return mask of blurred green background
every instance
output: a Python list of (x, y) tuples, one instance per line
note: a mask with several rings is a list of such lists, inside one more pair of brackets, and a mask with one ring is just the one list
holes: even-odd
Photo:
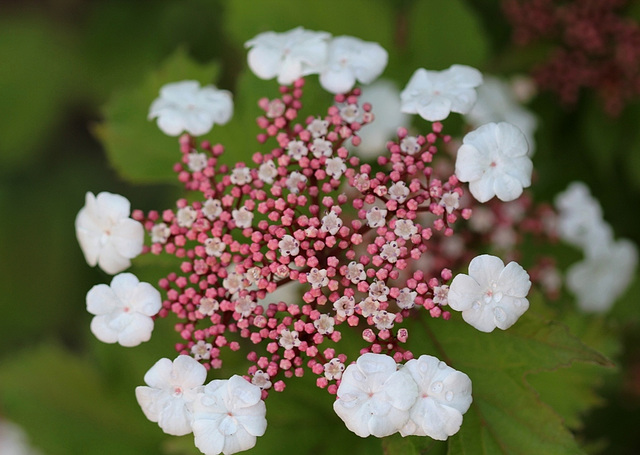
[[(88, 288), (111, 278), (86, 264), (75, 239), (73, 224), (86, 192), (108, 191), (126, 195), (134, 207), (146, 210), (171, 207), (179, 189), (173, 182), (171, 167), (177, 156), (176, 140), (162, 136), (153, 123), (146, 121), (146, 110), (162, 83), (192, 77), (234, 91), (237, 125), (221, 131), (216, 140), (235, 145), (229, 160), (248, 159), (253, 154), (257, 97), (266, 86), (274, 94), (275, 83), (248, 82), (243, 42), (266, 30), (284, 31), (297, 26), (376, 41), (391, 52), (385, 76), (403, 86), (416, 68), (443, 69), (454, 63), (464, 63), (494, 74), (526, 73), (543, 50), (517, 48), (509, 41), (510, 32), (497, 0), (330, 0), (304, 3), (293, 0), (149, 0), (6, 0), (0, 4), (0, 282), (0, 416), (23, 426), (33, 444), (46, 454), (97, 454), (194, 453), (191, 438), (168, 438), (142, 416), (132, 391), (158, 357), (172, 357), (173, 334), (170, 321), (159, 322), (153, 341), (133, 349), (103, 345), (92, 337), (84, 300)], [(554, 96), (542, 93), (530, 106), (539, 117), (538, 144), (534, 162), (539, 177), (533, 191), (540, 201), (549, 201), (573, 179), (587, 181), (618, 236), (640, 242), (640, 107), (636, 99), (616, 118), (606, 117), (596, 96), (586, 92), (574, 108), (559, 107)], [(640, 441), (635, 427), (640, 418), (640, 356), (638, 326), (638, 282), (602, 321), (622, 342), (614, 359), (618, 366), (600, 391), (605, 400), (585, 418), (586, 426), (576, 431), (592, 453), (639, 453)], [(295, 397), (306, 385), (302, 382), (290, 391), (292, 414), (310, 412), (331, 416), (330, 398), (323, 396), (301, 408)], [(377, 443), (346, 438), (349, 451), (363, 454)], [(151, 281), (154, 276), (141, 260), (131, 271)], [(295, 443), (290, 440), (273, 451), (295, 450)], [(315, 428), (306, 436), (313, 439), (323, 428)], [(331, 99), (318, 93), (318, 106)], [(272, 431), (272, 441), (287, 434)]]

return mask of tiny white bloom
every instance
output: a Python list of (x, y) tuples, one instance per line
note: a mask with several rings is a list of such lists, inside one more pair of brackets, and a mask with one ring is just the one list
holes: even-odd
[(333, 333), (335, 321), (334, 318), (326, 314), (322, 314), (319, 319), (314, 321), (314, 326), (319, 333), (324, 335)]
[(329, 122), (321, 118), (314, 119), (308, 124), (307, 129), (311, 133), (313, 138), (320, 138), (326, 135), (328, 131)]
[(393, 264), (397, 261), (400, 255), (400, 248), (397, 242), (391, 241), (382, 246), (380, 254), (381, 258)]
[(206, 360), (210, 359), (210, 354), (212, 347), (211, 343), (207, 343), (203, 340), (199, 340), (197, 343), (192, 346), (191, 350), (192, 356), (193, 354), (195, 360), (199, 360), (203, 359)]
[(385, 310), (377, 310), (373, 315), (373, 321), (375, 325), (378, 330), (386, 330), (390, 329), (394, 326), (395, 318), (395, 314), (388, 312)]
[(419, 69), (415, 71), (401, 95), (402, 103), (402, 112), (419, 115), (427, 121), (439, 121), (447, 118), (450, 112), (454, 112), (463, 114), (468, 113), (476, 101), (477, 96), (475, 88), (482, 84), (482, 75), (477, 69), (464, 65), (453, 65), (445, 71), (428, 71), (424, 69)]
[(150, 339), (154, 324), (152, 317), (156, 315), (162, 307), (161, 294), (150, 283), (141, 282), (132, 273), (121, 273), (112, 278), (111, 285), (100, 284), (93, 286), (86, 296), (87, 311), (96, 316), (91, 321), (91, 330), (98, 339), (106, 343), (118, 343), (126, 347), (136, 346)]
[(486, 202), (494, 196), (505, 202), (517, 199), (522, 193), (524, 188), (530, 186), (533, 167), (531, 160), (528, 156), (528, 147), (526, 139), (520, 130), (515, 126), (505, 122), (487, 124), (467, 134), (463, 139), (463, 145), (459, 148), (455, 166), (455, 174), (461, 182), (469, 182), (469, 188), (474, 198), (480, 202)]
[(420, 151), (422, 146), (420, 144), (417, 137), (413, 136), (407, 136), (403, 138), (400, 144), (401, 151), (402, 151), (410, 155), (414, 155)]
[(345, 423), (348, 429), (361, 437), (373, 436), (384, 437), (399, 431), (409, 419), (409, 411), (418, 397), (418, 387), (410, 375), (402, 369), (397, 371), (396, 363), (392, 357), (380, 354), (366, 353), (359, 357), (356, 363), (349, 365), (342, 374), (341, 382), (337, 391), (337, 399), (334, 403), (334, 409), (337, 414)]
[(259, 387), (264, 390), (268, 389), (272, 387), (272, 383), (270, 380), (270, 376), (266, 373), (261, 370), (257, 370), (253, 375), (251, 383)]
[(238, 210), (232, 210), (232, 217), (235, 222), (237, 227), (242, 228), (246, 228), (251, 227), (254, 215), (250, 210), (243, 206)]
[(333, 306), (336, 311), (337, 316), (340, 318), (345, 319), (350, 316), (354, 314), (355, 304), (355, 300), (353, 296), (343, 296), (336, 301)]
[(221, 201), (217, 199), (209, 199), (203, 204), (202, 211), (203, 213), (208, 219), (213, 221), (216, 218), (222, 213), (222, 208)]
[(239, 297), (239, 299), (235, 303), (234, 311), (238, 313), (243, 317), (249, 317), (257, 306), (257, 303), (248, 295)]
[(404, 202), (408, 196), (410, 192), (409, 188), (407, 187), (405, 182), (401, 181), (396, 182), (389, 188), (388, 193), (392, 199), (400, 203)]
[(437, 440), (444, 440), (458, 432), (462, 423), (463, 415), (468, 409), (472, 401), (472, 386), (471, 381), (467, 375), (450, 367), (435, 357), (427, 355), (422, 355), (417, 359), (413, 359), (407, 362), (403, 369), (411, 375), (418, 387), (418, 397), (410, 412), (410, 418), (400, 431), (402, 436), (414, 435), (421, 436), (428, 436)]
[(285, 235), (279, 242), (278, 246), (279, 246), (281, 256), (294, 256), (298, 255), (299, 251), (299, 242), (293, 236), (289, 235)]
[(298, 185), (302, 183), (303, 184), (307, 182), (307, 177), (303, 174), (296, 171), (293, 171), (287, 179), (286, 184), (287, 188), (293, 193), (296, 194), (300, 192)]
[(484, 332), (491, 332), (497, 327), (504, 330), (512, 326), (517, 320), (529, 307), (529, 303), (526, 297), (531, 286), (531, 282), (527, 273), (518, 263), (510, 262), (506, 267), (498, 257), (487, 255), (479, 255), (471, 261), (469, 267), (469, 275), (459, 274), (454, 278), (449, 288), (448, 299), (449, 306), (456, 311), (462, 311), (462, 316), (465, 321), (477, 329)]
[(354, 262), (356, 261), (352, 261), (348, 264), (347, 269), (346, 278), (350, 280), (353, 284), (357, 284), (357, 283), (366, 279), (366, 274), (364, 270), (364, 265), (360, 263)]
[(257, 437), (264, 435), (267, 426), (265, 402), (261, 399), (261, 388), (249, 382), (240, 376), (234, 375), (228, 380), (214, 380), (207, 384), (199, 394), (193, 404), (193, 426), (194, 439), (196, 447), (206, 454), (217, 454), (221, 453), (228, 455), (247, 450), (255, 446)]
[(232, 184), (238, 185), (242, 185), (247, 184), (251, 182), (251, 172), (250, 168), (243, 167), (241, 168), (234, 168), (231, 173), (230, 178)]
[(102, 192), (95, 196), (88, 191), (85, 200), (85, 205), (79, 212), (75, 220), (76, 235), (86, 260), (91, 267), (97, 265), (108, 274), (115, 274), (129, 267), (132, 259), (141, 253), (144, 241), (144, 229), (141, 223), (130, 218), (130, 202), (122, 196), (106, 192)]
[(372, 297), (369, 296), (359, 302), (358, 305), (361, 311), (362, 316), (366, 318), (373, 315), (378, 311), (380, 306), (380, 302)]
[(204, 153), (192, 153), (194, 152), (188, 154), (188, 167), (191, 171), (196, 172), (201, 171), (207, 167), (208, 161), (208, 156)]
[(205, 250), (207, 255), (211, 256), (220, 257), (224, 251), (226, 247), (226, 243), (225, 243), (218, 237), (211, 238), (207, 238), (204, 242)]
[(311, 151), (316, 158), (321, 158), (322, 156), (329, 157), (333, 154), (333, 146), (331, 142), (321, 138), (315, 138), (310, 148)]
[(307, 274), (307, 281), (311, 284), (312, 288), (317, 289), (329, 285), (329, 279), (327, 276), (327, 270), (323, 269), (319, 269), (314, 267)]
[(234, 294), (244, 288), (244, 276), (234, 271), (228, 273), (227, 277), (223, 279), (223, 287), (228, 290), (229, 294)]
[(324, 364), (324, 374), (325, 378), (329, 380), (340, 379), (345, 368), (345, 365), (337, 358), (333, 358), (328, 362)]
[(144, 379), (147, 386), (137, 386), (135, 392), (137, 400), (147, 418), (152, 422), (156, 422), (165, 433), (177, 436), (189, 434), (192, 430), (191, 426), (193, 406), (194, 401), (201, 390), (207, 374), (205, 367), (188, 355), (180, 355), (173, 362), (166, 358), (161, 359), (145, 374)]
[(350, 123), (358, 121), (360, 118), (360, 110), (357, 104), (346, 104), (340, 108), (340, 115), (346, 123)]
[(177, 224), (181, 227), (190, 228), (193, 224), (197, 218), (197, 212), (194, 208), (190, 206), (185, 207), (181, 208), (177, 211), (176, 216)]
[(245, 48), (251, 48), (248, 53), (248, 64), (252, 71), (261, 79), (271, 79), (277, 76), (278, 84), (290, 84), (300, 77), (310, 74), (317, 74), (322, 68), (326, 60), (330, 33), (309, 31), (299, 27), (283, 33), (265, 32), (260, 34), (245, 43)]
[(435, 286), (433, 289), (433, 302), (443, 306), (448, 304), (448, 300), (449, 286), (447, 285), (442, 285), (440, 286)]
[(343, 160), (339, 157), (336, 157), (327, 159), (326, 164), (326, 171), (328, 175), (335, 179), (339, 179), (346, 170), (346, 166)]
[(165, 84), (160, 90), (160, 97), (153, 102), (149, 110), (148, 119), (158, 118), (157, 122), (160, 129), (167, 135), (176, 136), (185, 131), (195, 136), (199, 136), (208, 133), (212, 128), (214, 124), (224, 124), (229, 121), (233, 113), (233, 104), (230, 92), (218, 89), (211, 85), (200, 87), (199, 82), (191, 80)]
[(290, 350), (301, 345), (301, 341), (299, 338), (299, 333), (295, 330), (291, 331), (287, 329), (283, 329), (280, 334), (280, 339), (279, 337), (278, 342), (285, 350)]
[(439, 205), (443, 206), (449, 214), (459, 207), (459, 200), (460, 196), (458, 192), (452, 191), (446, 193), (442, 195)]
[(373, 207), (368, 210), (366, 214), (367, 222), (368, 226), (374, 228), (380, 227), (385, 225), (386, 221), (387, 211), (386, 209), (381, 209), (377, 207)]
[(366, 42), (354, 37), (346, 36), (341, 36), (332, 39), (329, 44), (327, 59), (325, 66), (320, 75), (320, 83), (323, 88), (332, 93), (345, 93), (351, 90), (357, 81), (366, 84), (373, 82), (382, 72), (387, 65), (388, 54), (378, 43)]
[(171, 233), (169, 227), (164, 223), (159, 223), (153, 226), (151, 231), (152, 243), (166, 243)]
[(395, 235), (406, 240), (410, 239), (414, 235), (418, 232), (418, 227), (414, 224), (412, 220), (406, 219), (398, 219), (395, 223), (395, 227), (394, 231)]
[(324, 232), (329, 232), (329, 234), (333, 235), (337, 234), (340, 229), (343, 225), (343, 223), (339, 216), (335, 211), (331, 210), (329, 213), (322, 218), (322, 224), (320, 230)]
[(588, 256), (583, 261), (573, 264), (567, 271), (567, 286), (577, 297), (578, 305), (583, 311), (597, 313), (608, 311), (615, 302), (624, 292), (632, 281), (635, 274), (638, 261), (638, 254), (637, 247), (630, 241), (624, 239), (609, 243), (609, 247), (600, 249), (592, 256)]
[(278, 172), (275, 164), (273, 160), (269, 160), (261, 164), (258, 171), (258, 178), (265, 183), (271, 184), (278, 175)]
[(210, 316), (219, 309), (219, 302), (215, 299), (210, 298), (206, 297), (202, 297), (199, 302), (198, 311), (202, 314), (206, 316)]
[(415, 299), (417, 296), (417, 292), (413, 291), (409, 288), (402, 288), (400, 292), (397, 298), (396, 297), (396, 302), (399, 308), (404, 309), (412, 309), (415, 305)]
[(384, 282), (385, 281), (377, 280), (371, 284), (369, 288), (369, 296), (380, 302), (384, 302), (387, 301), (387, 297), (390, 291)]
[(308, 155), (308, 149), (303, 141), (291, 140), (287, 147), (288, 155), (292, 157), (295, 160), (299, 161), (303, 157)]

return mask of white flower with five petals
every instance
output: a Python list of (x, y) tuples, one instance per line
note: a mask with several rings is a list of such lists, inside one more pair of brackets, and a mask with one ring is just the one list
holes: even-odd
[(463, 139), (463, 145), (459, 148), (455, 166), (455, 174), (461, 182), (469, 182), (469, 188), (474, 198), (480, 202), (485, 202), (496, 196), (503, 201), (511, 201), (517, 199), (522, 193), (524, 188), (530, 186), (533, 167), (531, 160), (528, 156), (528, 148), (527, 141), (522, 132), (515, 126), (505, 122), (487, 124), (467, 134)]
[(108, 343), (117, 343), (127, 347), (137, 346), (141, 343), (149, 340), (154, 327), (153, 317), (159, 312), (162, 307), (161, 294), (149, 283), (140, 282), (132, 273), (120, 273), (113, 278), (110, 285), (100, 284), (93, 286), (86, 296), (87, 311), (94, 315), (91, 324), (91, 331), (99, 340)]
[(191, 423), (192, 419), (193, 403), (201, 390), (207, 374), (205, 367), (190, 356), (180, 355), (173, 362), (166, 358), (161, 359), (145, 374), (144, 379), (147, 386), (138, 386), (135, 391), (137, 400), (147, 418), (152, 422), (156, 422), (165, 433), (177, 436), (185, 435), (192, 432)]
[(192, 425), (196, 447), (206, 454), (217, 454), (221, 453), (228, 455), (247, 450), (255, 446), (257, 437), (265, 433), (267, 425), (265, 404), (261, 397), (261, 388), (249, 382), (240, 376), (234, 375), (228, 380), (214, 380), (207, 384), (199, 394), (193, 404), (193, 420)]
[(218, 89), (211, 85), (200, 87), (199, 81), (187, 80), (166, 84), (160, 90), (160, 96), (151, 105), (148, 116), (149, 120), (157, 117), (158, 127), (167, 135), (176, 136), (185, 131), (195, 136), (199, 136), (207, 133), (213, 128), (214, 124), (226, 124), (230, 119), (233, 113), (233, 104), (230, 92)]
[(477, 69), (464, 65), (453, 65), (445, 71), (428, 71), (422, 68), (415, 71), (408, 84), (401, 94), (402, 104), (402, 112), (412, 114), (418, 114), (427, 121), (439, 121), (447, 118), (450, 112), (465, 114), (471, 109), (476, 101), (477, 96), (475, 88), (482, 84), (482, 75)]
[(87, 262), (91, 266), (98, 264), (101, 269), (110, 274), (115, 274), (131, 266), (131, 259), (139, 255), (142, 251), (144, 239), (144, 229), (141, 223), (130, 218), (130, 202), (122, 196), (106, 192), (102, 192), (95, 196), (88, 191), (85, 200), (85, 205), (78, 214), (75, 221), (76, 235)]
[(485, 332), (491, 332), (497, 327), (504, 330), (512, 326), (517, 320), (529, 307), (529, 303), (526, 297), (532, 284), (527, 273), (517, 262), (511, 262), (505, 266), (502, 260), (497, 257), (488, 255), (482, 255), (474, 258), (469, 264), (469, 275), (460, 274), (455, 277), (449, 287), (448, 300), (449, 307), (457, 311), (461, 311), (463, 319), (478, 330)]

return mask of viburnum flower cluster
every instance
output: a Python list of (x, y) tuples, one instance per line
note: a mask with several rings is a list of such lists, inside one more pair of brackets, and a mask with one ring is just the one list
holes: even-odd
[[(528, 292), (534, 279), (517, 262), (475, 252), (478, 239), (495, 246), (515, 245), (507, 231), (545, 232), (522, 191), (530, 185), (532, 168), (527, 140), (517, 127), (505, 122), (490, 123), (466, 134), (455, 158), (450, 153), (453, 142), (439, 121), (454, 112), (468, 115), (483, 77), (473, 68), (457, 64), (442, 72), (418, 70), (397, 100), (396, 109), (434, 121), (423, 135), (401, 126), (374, 162), (362, 161), (356, 153), (364, 134), (376, 118), (355, 82), (370, 83), (383, 72), (388, 54), (378, 44), (298, 28), (284, 33), (265, 32), (247, 42), (249, 67), (261, 78), (277, 78), (281, 85), (278, 97), (259, 99), (258, 141), (267, 151), (254, 153), (251, 163), (221, 164), (224, 146), (194, 137), (232, 117), (230, 97), (214, 88), (201, 89), (191, 81), (165, 85), (149, 113), (169, 135), (187, 131), (179, 137), (181, 160), (174, 168), (191, 197), (178, 200), (174, 210), (129, 213), (129, 203), (120, 195), (87, 193), (87, 203), (76, 219), (77, 235), (88, 262), (111, 274), (122, 272), (137, 253), (168, 254), (181, 259), (179, 269), (158, 281), (162, 294), (128, 272), (114, 276), (110, 286), (98, 284), (87, 294), (87, 309), (95, 316), (90, 329), (102, 341), (132, 346), (149, 339), (155, 318), (176, 317), (178, 358), (158, 360), (135, 393), (145, 415), (169, 435), (194, 434), (195, 444), (204, 454), (235, 453), (252, 447), (267, 428), (265, 401), (271, 392), (283, 392), (289, 379), (313, 373), (318, 387), (337, 397), (333, 408), (349, 429), (359, 436), (418, 435), (444, 440), (458, 431), (472, 402), (470, 377), (428, 354), (413, 355), (405, 322), (408, 318), (452, 318), (451, 310), (461, 312), (464, 320), (482, 332), (510, 328), (529, 307)], [(325, 113), (300, 118), (306, 76), (318, 73), (320, 84), (336, 97)], [(214, 380), (205, 385), (208, 370), (223, 368), (223, 351), (242, 352), (252, 366), (226, 380)], [(362, 342), (358, 358), (339, 342), (349, 332), (356, 333)], [(468, 265), (469, 274), (452, 275)], [(471, 200), (462, 182), (469, 182)]]

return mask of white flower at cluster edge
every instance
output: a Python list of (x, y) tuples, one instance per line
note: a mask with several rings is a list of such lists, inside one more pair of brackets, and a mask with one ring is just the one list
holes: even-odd
[(506, 267), (500, 258), (488, 255), (481, 255), (474, 258), (469, 264), (469, 275), (459, 274), (455, 277), (449, 287), (448, 300), (449, 307), (457, 311), (461, 311), (463, 319), (478, 330), (485, 332), (491, 332), (497, 327), (504, 330), (512, 326), (517, 320), (529, 307), (529, 303), (526, 297), (531, 286), (531, 282), (527, 273), (517, 262), (510, 262)]
[(378, 43), (366, 42), (357, 38), (348, 36), (340, 36), (332, 39), (329, 44), (327, 58), (324, 68), (320, 74), (320, 83), (323, 88), (332, 93), (345, 93), (351, 90), (357, 81), (366, 84), (373, 82), (382, 72), (387, 65), (388, 54)]
[(469, 183), (469, 188), (474, 198), (480, 202), (485, 202), (496, 196), (503, 201), (509, 201), (517, 199), (522, 193), (524, 188), (530, 186), (533, 167), (531, 160), (528, 156), (528, 147), (526, 139), (520, 130), (515, 126), (505, 122), (487, 124), (467, 134), (463, 139), (463, 145), (459, 148), (455, 166), (455, 174), (460, 181)]
[(229, 380), (214, 380), (205, 386), (193, 404), (193, 419), (192, 426), (196, 447), (206, 454), (217, 454), (222, 453), (227, 455), (250, 449), (255, 446), (257, 437), (265, 433), (267, 425), (265, 404), (261, 397), (261, 388), (234, 374)]
[(475, 88), (482, 84), (482, 74), (474, 68), (464, 65), (453, 65), (445, 71), (428, 71), (422, 68), (415, 71), (401, 95), (402, 105), (402, 112), (410, 114), (418, 114), (427, 121), (439, 121), (445, 119), (452, 112), (467, 114), (476, 101), (477, 96)]
[(152, 422), (156, 422), (165, 433), (177, 436), (186, 435), (192, 431), (191, 425), (193, 410), (193, 404), (198, 394), (202, 390), (207, 373), (206, 368), (190, 356), (180, 355), (173, 362), (166, 358), (161, 359), (145, 374), (144, 379), (147, 386), (138, 386), (135, 391), (136, 397), (146, 417)]
[(417, 359), (413, 359), (407, 362), (403, 369), (409, 373), (418, 386), (418, 399), (409, 412), (410, 418), (400, 431), (403, 436), (411, 435), (426, 436), (439, 440), (445, 440), (459, 430), (463, 419), (462, 415), (468, 410), (472, 401), (471, 391), (472, 387), (471, 381), (467, 375), (450, 367), (435, 357), (427, 355), (422, 355)]
[(337, 398), (333, 406), (336, 413), (345, 423), (348, 429), (363, 438), (371, 435), (382, 437), (390, 435), (400, 430), (407, 423), (409, 416), (409, 410), (416, 401), (418, 391), (416, 383), (404, 369), (397, 370), (396, 363), (392, 357), (380, 354), (366, 353), (359, 357), (355, 363), (348, 366), (342, 374), (342, 379), (337, 391)]
[(251, 48), (248, 53), (248, 63), (251, 70), (261, 79), (271, 79), (276, 77), (279, 84), (290, 84), (302, 76), (319, 73), (323, 66), (327, 57), (329, 33), (310, 31), (300, 27), (282, 33), (278, 33), (270, 31), (262, 33), (245, 43), (245, 47)]
[(144, 229), (141, 223), (130, 218), (130, 202), (122, 196), (106, 192), (102, 192), (95, 196), (90, 192), (86, 192), (85, 205), (79, 212), (75, 220), (76, 235), (86, 260), (91, 267), (97, 265), (108, 274), (115, 274), (131, 266), (131, 259), (139, 255), (142, 251), (144, 240)]
[(91, 331), (99, 340), (108, 343), (117, 343), (127, 347), (136, 346), (149, 340), (154, 327), (153, 317), (162, 309), (162, 302), (160, 293), (149, 283), (141, 282), (132, 273), (121, 273), (112, 278), (111, 285), (100, 284), (93, 286), (87, 294), (86, 299), (87, 309), (94, 317), (91, 322)]
[(160, 96), (151, 104), (148, 116), (149, 120), (157, 117), (158, 127), (167, 135), (176, 136), (185, 131), (194, 136), (199, 136), (207, 133), (213, 128), (214, 124), (226, 124), (230, 119), (233, 113), (233, 104), (230, 92), (218, 89), (211, 85), (200, 87), (199, 81), (187, 80), (166, 84), (160, 90)]

